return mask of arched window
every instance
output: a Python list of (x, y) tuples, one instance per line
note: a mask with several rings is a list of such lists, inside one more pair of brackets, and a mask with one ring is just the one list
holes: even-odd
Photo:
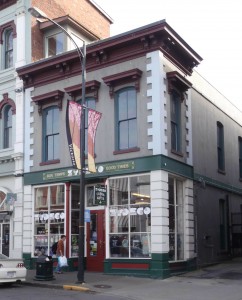
[(130, 87), (119, 90), (115, 94), (115, 122), (116, 150), (124, 150), (133, 148), (137, 147), (137, 102), (136, 91), (135, 87)]
[(42, 158), (44, 162), (51, 161), (59, 159), (59, 152), (60, 144), (59, 137), (60, 139), (59, 132), (59, 108), (56, 106), (52, 106), (43, 110), (43, 143), (42, 154)]
[(5, 54), (5, 59), (4, 57), (5, 63), (5, 69), (13, 67), (13, 29), (11, 28), (7, 29), (6, 28), (4, 35)]
[(3, 110), (3, 148), (10, 148), (12, 145), (12, 108), (10, 105), (6, 105)]

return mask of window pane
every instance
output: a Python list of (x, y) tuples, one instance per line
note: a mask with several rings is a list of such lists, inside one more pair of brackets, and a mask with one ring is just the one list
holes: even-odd
[(4, 110), (4, 133), (3, 138), (4, 138), (3, 142), (3, 146), (4, 148), (8, 148), (12, 146), (12, 109), (10, 105), (7, 105)]
[(122, 121), (121, 123), (120, 121), (119, 128), (119, 149), (127, 149), (129, 145), (128, 137), (129, 139), (128, 132), (128, 121)]
[(116, 179), (110, 180), (110, 205), (120, 205), (127, 204), (128, 202), (128, 178), (118, 178), (120, 179)]
[(129, 133), (128, 131), (129, 137), (128, 135), (129, 143), (129, 148), (136, 147), (137, 145), (137, 120), (135, 119), (129, 121)]
[(42, 158), (46, 161), (56, 159), (60, 158), (59, 157), (59, 127), (59, 109), (55, 107), (47, 108), (44, 112), (44, 120), (43, 118), (44, 124), (44, 128), (43, 132), (44, 138), (44, 152), (43, 154), (44, 158)]
[(123, 92), (119, 94), (118, 99), (118, 111), (119, 115), (118, 117), (119, 121), (126, 120), (127, 118), (127, 92)]
[(137, 111), (136, 96), (136, 92), (134, 88), (129, 88), (123, 91), (117, 92), (116, 101), (116, 113), (117, 119), (116, 121), (117, 139), (116, 143), (119, 150), (132, 148), (137, 146), (137, 117), (136, 119)]
[(134, 176), (126, 178), (110, 179), (109, 181), (110, 195), (110, 203), (109, 214), (110, 220), (109, 224), (110, 240), (110, 257), (138, 257), (149, 258), (151, 254), (150, 245), (151, 218), (150, 197), (150, 175), (144, 175), (142, 176)]
[(136, 92), (134, 90), (129, 90), (131, 91), (128, 91), (128, 116), (129, 120), (131, 118), (136, 118), (137, 109), (136, 108)]
[(7, 29), (5, 35), (5, 68), (9, 68), (13, 66), (13, 30), (11, 30)]
[(58, 33), (60, 34), (57, 34), (47, 38), (48, 56), (53, 56), (62, 53), (64, 50), (64, 34), (62, 33)]

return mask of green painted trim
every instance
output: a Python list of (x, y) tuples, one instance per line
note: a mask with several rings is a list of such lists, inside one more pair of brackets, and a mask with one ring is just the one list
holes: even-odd
[(208, 185), (225, 190), (229, 192), (236, 193), (234, 194), (242, 195), (242, 189), (240, 188), (238, 188), (233, 185), (229, 185), (220, 181), (218, 181), (216, 180), (205, 176), (197, 173), (195, 173), (194, 176), (194, 180), (198, 181), (199, 182), (203, 182)]
[[(100, 178), (105, 178), (115, 176), (131, 174), (154, 171), (155, 170), (165, 170), (169, 172), (177, 174), (189, 178), (193, 179), (193, 167), (170, 158), (162, 155), (158, 155), (156, 156), (149, 156), (145, 157), (126, 160), (114, 161), (102, 163), (97, 164), (97, 173), (86, 173), (85, 177), (87, 181)], [(38, 184), (64, 182), (74, 181), (78, 181), (80, 177), (80, 173), (79, 170), (74, 169), (71, 167), (67, 168), (63, 168), (34, 172), (24, 173), (24, 185), (34, 185)]]

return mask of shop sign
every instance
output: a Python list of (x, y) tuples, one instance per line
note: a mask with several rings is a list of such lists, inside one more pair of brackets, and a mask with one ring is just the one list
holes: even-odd
[(106, 187), (104, 186), (96, 185), (94, 188), (94, 201), (95, 205), (106, 205), (107, 193)]
[(90, 210), (89, 209), (85, 209), (84, 216), (84, 222), (89, 223), (90, 221)]
[[(121, 162), (118, 162), (110, 164), (99, 165), (97, 168), (97, 172), (100, 173), (109, 173), (111, 172), (116, 173), (124, 171), (131, 170), (130, 171), (135, 169), (135, 162), (133, 161), (125, 161)], [(52, 181), (58, 180), (65, 179), (69, 177), (80, 177), (80, 171), (79, 169), (75, 169), (71, 168), (73, 169), (65, 169), (47, 172), (43, 172), (43, 181)], [(86, 176), (91, 175), (91, 173), (87, 171), (86, 172)]]
[(129, 170), (134, 170), (135, 168), (135, 162), (133, 161), (124, 161), (122, 162), (118, 162), (110, 164), (100, 165), (99, 165), (97, 169), (98, 173), (102, 173), (115, 172)]

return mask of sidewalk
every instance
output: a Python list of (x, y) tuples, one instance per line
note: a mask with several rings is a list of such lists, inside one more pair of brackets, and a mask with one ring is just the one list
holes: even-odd
[(84, 284), (77, 283), (77, 272), (65, 272), (62, 274), (54, 274), (54, 280), (48, 281), (35, 281), (36, 270), (27, 270), (27, 280), (24, 284), (51, 288), (70, 289), (90, 293), (98, 293), (109, 296), (113, 295), (123, 297), (127, 299), (134, 299), (145, 300), (149, 299), (156, 300), (205, 300), (235, 300), (242, 299), (242, 287), (241, 283), (242, 275), (242, 258), (235, 259), (187, 273), (178, 276), (174, 276), (166, 279), (157, 279), (112, 275), (106, 275), (102, 273), (92, 272), (84, 272)]
[(71, 272), (65, 272), (62, 274), (58, 274), (54, 273), (54, 280), (43, 281), (35, 279), (36, 271), (34, 270), (27, 270), (27, 276), (25, 284), (29, 285), (46, 287), (53, 288), (62, 288), (66, 289), (79, 290), (85, 292), (100, 292), (102, 293), (106, 291), (111, 292), (115, 290), (123, 288), (124, 286), (128, 287), (133, 286), (137, 288), (140, 285), (154, 281), (154, 279), (125, 276), (110, 275), (106, 275), (102, 273), (98, 272), (84, 272), (84, 279), (85, 283), (82, 284), (77, 282), (77, 271)]

